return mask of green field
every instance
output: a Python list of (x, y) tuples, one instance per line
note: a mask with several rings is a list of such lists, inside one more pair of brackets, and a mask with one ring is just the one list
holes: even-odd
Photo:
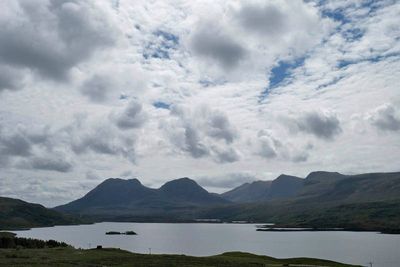
[(22, 266), (26, 267), (35, 266), (57, 266), (61, 267), (68, 266), (86, 266), (91, 267), (104, 266), (149, 267), (207, 267), (235, 267), (280, 266), (294, 266), (298, 265), (321, 266), (332, 266), (342, 267), (355, 265), (349, 265), (337, 263), (329, 261), (305, 258), (281, 259), (277, 259), (265, 256), (259, 256), (247, 253), (235, 252), (230, 252), (215, 256), (205, 257), (195, 257), (180, 255), (156, 255), (138, 254), (116, 249), (98, 249), (84, 250), (68, 247), (66, 248), (24, 249), (0, 249), (0, 266)]

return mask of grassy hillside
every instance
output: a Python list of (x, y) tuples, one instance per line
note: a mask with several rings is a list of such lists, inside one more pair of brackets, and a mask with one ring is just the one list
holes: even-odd
[(22, 249), (18, 250), (10, 249), (0, 249), (0, 266), (30, 267), (37, 266), (57, 266), (61, 267), (72, 266), (85, 266), (98, 267), (102, 266), (139, 267), (176, 267), (174, 266), (190, 267), (262, 267), (271, 265), (276, 266), (290, 266), (293, 264), (312, 266), (343, 267), (355, 266), (323, 260), (307, 258), (279, 259), (265, 256), (260, 256), (247, 253), (231, 252), (209, 257), (195, 257), (180, 255), (149, 255), (132, 253), (117, 249), (100, 249), (84, 250), (69, 248), (49, 248), (47, 249)]
[(21, 200), (15, 199), (10, 198), (0, 197), (0, 229), (14, 229), (49, 226), (66, 224), (70, 224), (78, 222), (77, 220), (69, 216), (64, 215), (54, 210), (48, 209), (41, 205), (37, 204), (29, 203)]

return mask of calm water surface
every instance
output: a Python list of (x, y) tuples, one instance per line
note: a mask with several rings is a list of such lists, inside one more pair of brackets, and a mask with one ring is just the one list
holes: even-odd
[[(340, 262), (356, 264), (367, 266), (370, 261), (374, 263), (373, 267), (400, 267), (400, 235), (392, 235), (364, 232), (257, 232), (254, 224), (208, 224), (204, 223), (192, 224), (144, 223), (123, 223), (105, 222), (91, 225), (59, 226), (46, 228), (36, 228), (25, 231), (15, 231), (19, 237), (28, 237), (42, 239), (53, 239), (59, 241), (63, 241), (76, 247), (85, 248), (94, 247), (98, 245), (105, 247), (115, 247), (139, 253), (149, 253), (150, 247), (152, 253), (161, 254), (182, 254), (198, 256), (205, 256), (218, 254), (229, 251), (241, 251), (271, 256), (279, 258), (298, 257), (310, 257), (334, 260)], [(108, 231), (117, 231), (124, 232), (130, 230), (136, 231), (137, 236), (115, 235), (104, 235)]]

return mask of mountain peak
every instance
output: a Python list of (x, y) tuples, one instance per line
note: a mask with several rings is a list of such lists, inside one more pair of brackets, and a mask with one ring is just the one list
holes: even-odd
[(318, 171), (313, 171), (315, 172), (312, 172), (304, 179), (309, 180), (313, 180), (330, 179), (336, 179), (345, 177), (345, 175), (341, 174), (338, 172), (319, 171)]
[(187, 191), (187, 192), (194, 191), (203, 191), (208, 192), (204, 189), (193, 180), (187, 177), (182, 177), (184, 178), (180, 178), (170, 181), (167, 182), (163, 185), (160, 188), (161, 191), (179, 193)]
[(103, 184), (118, 183), (126, 183), (133, 184), (142, 185), (140, 181), (136, 178), (129, 179), (115, 178), (109, 178), (105, 180), (99, 185)]
[(295, 176), (283, 174), (279, 175), (274, 181), (281, 181), (288, 180), (292, 180), (296, 179), (294, 180), (303, 179)]
[(174, 199), (192, 203), (223, 203), (225, 202), (221, 197), (217, 196), (211, 194), (197, 183), (197, 182), (187, 177), (184, 177), (170, 181), (161, 186), (159, 190), (165, 195), (169, 197)]

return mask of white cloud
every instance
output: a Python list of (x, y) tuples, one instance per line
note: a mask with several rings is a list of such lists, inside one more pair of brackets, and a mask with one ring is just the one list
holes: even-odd
[(378, 107), (369, 114), (367, 118), (371, 123), (374, 126), (381, 130), (386, 131), (399, 131), (400, 129), (400, 108), (396, 107), (391, 104), (387, 103)]

